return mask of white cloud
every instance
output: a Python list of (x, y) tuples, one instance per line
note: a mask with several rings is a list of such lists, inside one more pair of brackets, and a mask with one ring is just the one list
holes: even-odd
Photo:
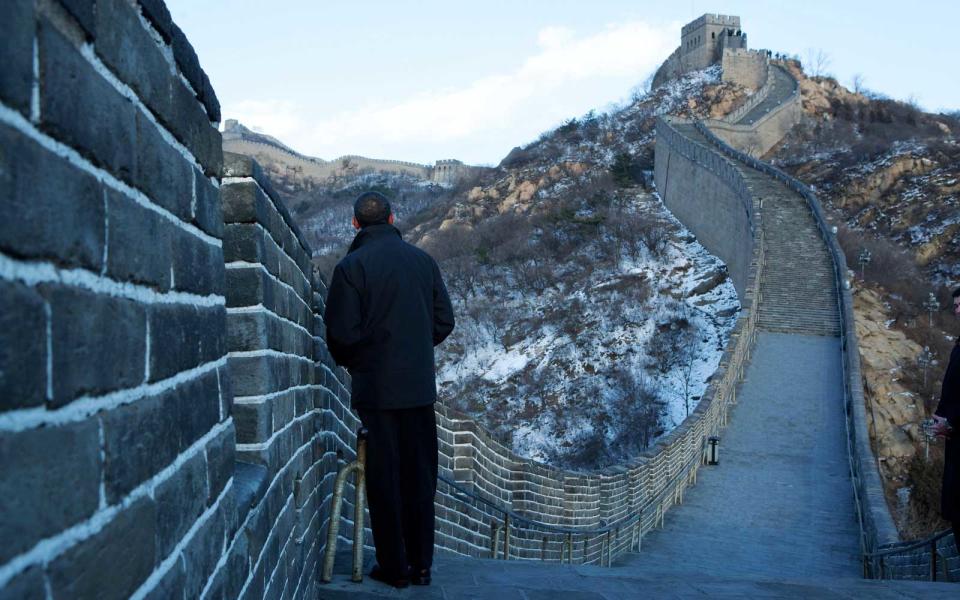
[(676, 45), (676, 27), (655, 28), (644, 22), (628, 22), (608, 26), (604, 30), (580, 37), (566, 27), (545, 27), (537, 33), (539, 51), (508, 72), (482, 78), (458, 89), (435, 89), (391, 103), (379, 103), (347, 110), (331, 115), (316, 115), (288, 101), (247, 101), (225, 107), (225, 115), (262, 128), (299, 151), (329, 159), (347, 153), (426, 162), (439, 158), (456, 157), (472, 162), (497, 162), (511, 146), (526, 142), (564, 117), (572, 117), (626, 95), (630, 87), (642, 81)]

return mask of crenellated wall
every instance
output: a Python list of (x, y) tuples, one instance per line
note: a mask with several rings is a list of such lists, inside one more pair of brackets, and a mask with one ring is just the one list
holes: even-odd
[(657, 121), (657, 134), (655, 150), (655, 180), (657, 188), (665, 204), (697, 237), (699, 242), (713, 254), (721, 258), (726, 264), (739, 296), (743, 298), (750, 285), (756, 245), (755, 238), (759, 231), (759, 207), (755, 204), (753, 196), (739, 172), (731, 162), (718, 152), (705, 145), (699, 144), (680, 134), (670, 121), (662, 119)]
[(241, 156), (222, 161), (218, 102), (191, 46), (159, 0), (19, 1), (7, 3), (0, 25), (0, 197), (0, 512), (0, 598), (316, 598), (317, 567), (330, 514), (329, 500), (337, 465), (353, 458), (357, 422), (349, 411), (349, 377), (331, 361), (323, 343), (324, 284), (312, 271), (309, 247), (255, 164)]

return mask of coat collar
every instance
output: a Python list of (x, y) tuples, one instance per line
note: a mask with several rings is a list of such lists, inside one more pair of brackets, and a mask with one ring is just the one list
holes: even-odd
[(380, 224), (376, 225), (370, 225), (362, 228), (356, 235), (348, 250), (348, 254), (364, 245), (380, 239), (394, 235), (402, 239), (402, 235), (398, 229), (392, 225), (388, 224)]

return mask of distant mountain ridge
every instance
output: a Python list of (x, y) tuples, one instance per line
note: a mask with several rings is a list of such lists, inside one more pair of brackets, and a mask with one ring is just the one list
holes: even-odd
[(222, 134), (224, 151), (247, 155), (255, 158), (267, 169), (282, 175), (316, 183), (328, 181), (342, 176), (372, 172), (387, 173), (412, 176), (423, 180), (446, 185), (452, 185), (470, 173), (475, 168), (455, 159), (442, 159), (431, 165), (397, 160), (379, 159), (356, 155), (345, 155), (329, 161), (297, 152), (273, 136), (251, 130), (235, 119), (226, 119)]

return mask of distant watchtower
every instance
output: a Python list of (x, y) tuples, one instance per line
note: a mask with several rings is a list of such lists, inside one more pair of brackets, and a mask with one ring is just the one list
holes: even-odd
[[(724, 61), (726, 56), (738, 54), (734, 51), (747, 51), (747, 36), (741, 29), (740, 16), (713, 14), (704, 14), (681, 28), (681, 44), (660, 67), (654, 76), (653, 87), (655, 88), (670, 80), (689, 72), (699, 70)], [(751, 87), (755, 87), (752, 83), (748, 83)]]
[(701, 69), (720, 61), (724, 48), (747, 48), (746, 34), (740, 30), (740, 17), (715, 14), (706, 14), (682, 27), (681, 36), (680, 56), (683, 72)]

